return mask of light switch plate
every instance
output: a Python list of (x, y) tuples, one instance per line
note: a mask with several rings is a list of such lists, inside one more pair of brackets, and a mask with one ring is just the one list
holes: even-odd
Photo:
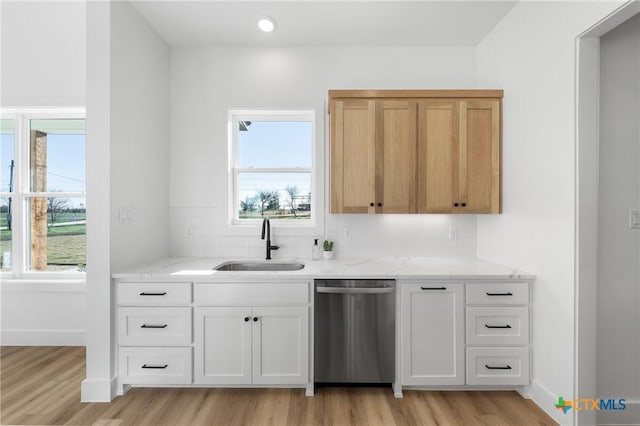
[(632, 209), (630, 210), (629, 211), (629, 228), (634, 229), (640, 229), (640, 210)]
[(122, 223), (130, 223), (134, 221), (135, 213), (135, 209), (128, 207), (122, 207), (120, 208), (119, 209), (119, 222)]

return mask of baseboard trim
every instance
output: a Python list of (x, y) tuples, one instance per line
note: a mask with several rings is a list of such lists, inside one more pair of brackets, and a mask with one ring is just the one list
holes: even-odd
[[(569, 410), (566, 414), (555, 407), (559, 397), (553, 393), (545, 386), (534, 379), (532, 379), (528, 394), (533, 402), (537, 405), (558, 423), (562, 425), (573, 425), (574, 417), (573, 410)], [(571, 394), (567, 396), (571, 399)]]
[(0, 345), (5, 346), (86, 346), (86, 330), (78, 329), (5, 329), (0, 331)]
[(110, 380), (106, 379), (86, 379), (81, 382), (81, 402), (110, 402), (116, 396), (117, 382), (117, 377)]

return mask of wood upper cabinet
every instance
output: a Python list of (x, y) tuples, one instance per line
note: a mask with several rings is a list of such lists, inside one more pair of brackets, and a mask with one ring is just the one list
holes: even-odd
[(375, 212), (375, 207), (370, 205), (375, 199), (375, 182), (376, 178), (375, 161), (375, 146), (376, 115), (375, 100), (337, 100), (331, 103), (330, 150), (330, 175), (331, 187), (330, 204), (332, 213), (364, 213)]
[(500, 180), (501, 167), (500, 152), (500, 100), (462, 100), (460, 104), (460, 117), (459, 121), (460, 133), (460, 208), (469, 213), (501, 213)]
[(458, 127), (459, 103), (455, 100), (443, 100), (435, 99), (419, 101), (418, 112), (418, 182), (417, 195), (419, 212), (438, 213), (450, 213), (459, 198), (459, 144)]
[(379, 100), (376, 104), (376, 150), (375, 161), (376, 167), (375, 202), (376, 213), (412, 213), (416, 211), (416, 101), (407, 101)]
[(500, 182), (500, 100), (448, 99), (419, 100), (418, 115), (418, 213), (501, 213)]
[(330, 91), (330, 213), (501, 213), (501, 157), (501, 90), (449, 90), (384, 91)]

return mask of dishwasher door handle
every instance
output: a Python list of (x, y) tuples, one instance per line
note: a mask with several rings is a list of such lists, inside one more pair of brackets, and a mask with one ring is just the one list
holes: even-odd
[(394, 292), (394, 287), (366, 288), (340, 287), (317, 287), (316, 290), (317, 293), (349, 294), (386, 294)]

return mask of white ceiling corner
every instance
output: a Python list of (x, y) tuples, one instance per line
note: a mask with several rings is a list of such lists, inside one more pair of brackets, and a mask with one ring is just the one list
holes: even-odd
[[(289, 1), (146, 0), (131, 1), (139, 12), (170, 46), (449, 46), (476, 46), (515, 5), (517, 1), (429, 1), (425, 0), (403, 1), (377, 1), (371, 0), (349, 1), (321, 1), (315, 0)], [(266, 35), (257, 28), (257, 20), (264, 15), (272, 17), (277, 21), (277, 30)]]

